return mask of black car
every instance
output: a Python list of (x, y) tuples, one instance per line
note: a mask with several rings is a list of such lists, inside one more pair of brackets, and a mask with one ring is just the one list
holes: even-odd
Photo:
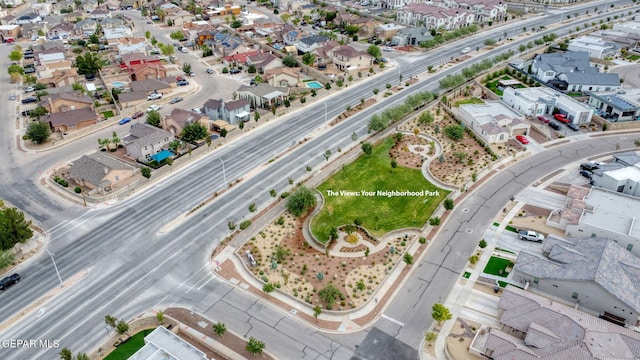
[(234, 68), (229, 71), (231, 75), (232, 74), (236, 74), (241, 73), (241, 70), (237, 69), (238, 68)]
[(567, 126), (567, 127), (574, 131), (579, 131), (580, 129), (580, 127), (575, 124), (571, 123), (569, 123), (565, 125)]
[(20, 275), (16, 273), (13, 273), (15, 274), (6, 277), (1, 280), (0, 281), (0, 291), (3, 291), (7, 289), (13, 285), (18, 283), (21, 279)]
[(588, 171), (584, 170), (580, 170), (580, 175), (581, 175), (586, 178), (590, 180), (592, 179), (592, 173)]
[(561, 128), (560, 124), (559, 124), (556, 122), (552, 121), (548, 123), (549, 127), (550, 127), (555, 130), (560, 130)]
[(21, 112), (21, 115), (25, 117), (30, 116), (31, 110), (25, 110)]
[(580, 168), (581, 170), (592, 171), (600, 168), (599, 167), (599, 166), (595, 164), (589, 163), (581, 163)]
[(34, 103), (38, 101), (36, 97), (28, 97), (21, 100), (22, 104), (25, 104)]
[(25, 68), (24, 70), (24, 74), (36, 73), (36, 69), (34, 68)]

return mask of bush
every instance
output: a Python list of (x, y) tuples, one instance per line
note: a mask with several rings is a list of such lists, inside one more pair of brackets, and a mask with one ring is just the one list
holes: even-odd
[(479, 247), (483, 249), (487, 246), (487, 242), (483, 239), (479, 242)]
[(82, 191), (81, 187), (77, 186), (74, 188), (75, 193), (80, 194)]
[(419, 239), (419, 243), (421, 244), (425, 244), (426, 242), (426, 238), (424, 237), (420, 237)]
[(242, 221), (239, 226), (240, 230), (243, 230), (249, 227), (251, 224), (252, 223), (251, 220), (244, 220), (246, 221)]
[(440, 225), (441, 219), (439, 217), (429, 218), (429, 224), (432, 226), (436, 226)]
[(408, 253), (405, 253), (403, 259), (406, 264), (410, 265), (412, 264), (414, 259), (412, 255)]
[(452, 210), (454, 207), (454, 203), (453, 199), (448, 198), (444, 200), (444, 206), (446, 210)]
[(283, 199), (287, 198), (290, 195), (289, 192), (284, 192), (282, 193), (281, 193), (280, 197)]
[(474, 265), (478, 262), (479, 258), (477, 255), (473, 255), (469, 258), (469, 262), (473, 265)]

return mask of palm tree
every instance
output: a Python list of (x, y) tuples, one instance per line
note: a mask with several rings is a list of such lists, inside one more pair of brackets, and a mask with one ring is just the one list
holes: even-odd
[(89, 52), (84, 55), (78, 55), (76, 58), (76, 66), (78, 69), (78, 73), (82, 75), (92, 75), (102, 68), (102, 60), (98, 55), (91, 52)]
[(115, 131), (112, 133), (112, 137), (110, 141), (114, 144), (116, 149), (119, 144), (121, 140), (118, 136), (116, 132)]
[(103, 138), (99, 138), (98, 141), (98, 143), (101, 149), (105, 147), (108, 152), (110, 149), (109, 145), (111, 141), (107, 138), (101, 139)]

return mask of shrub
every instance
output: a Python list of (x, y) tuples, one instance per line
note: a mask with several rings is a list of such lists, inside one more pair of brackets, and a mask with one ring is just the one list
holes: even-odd
[(239, 226), (240, 230), (243, 230), (249, 227), (251, 224), (252, 223), (251, 220), (244, 220), (246, 221), (242, 221)]
[(81, 187), (77, 186), (74, 188), (75, 193), (79, 194), (79, 193), (83, 192), (82, 191)]
[(473, 255), (469, 258), (469, 262), (473, 265), (474, 265), (478, 262), (479, 258), (477, 255)]
[(413, 263), (413, 259), (414, 260), (412, 255), (408, 253), (405, 253), (403, 259), (406, 264), (410, 265)]
[(429, 218), (429, 224), (432, 226), (438, 226), (440, 224), (441, 220), (439, 217)]
[(420, 237), (419, 239), (419, 243), (421, 244), (425, 244), (426, 242), (426, 238), (424, 237)]
[(289, 196), (289, 192), (284, 192), (280, 194), (280, 197), (283, 199), (287, 198)]
[(452, 210), (454, 207), (454, 203), (453, 199), (448, 198), (444, 200), (444, 206), (446, 210)]
[(483, 249), (487, 246), (487, 242), (483, 239), (479, 242), (479, 247)]

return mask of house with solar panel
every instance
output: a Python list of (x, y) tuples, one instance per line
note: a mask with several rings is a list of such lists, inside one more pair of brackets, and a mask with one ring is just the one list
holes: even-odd
[(640, 120), (640, 89), (626, 89), (613, 92), (599, 93), (591, 93), (589, 103), (598, 113), (602, 117), (612, 122), (623, 122)]

